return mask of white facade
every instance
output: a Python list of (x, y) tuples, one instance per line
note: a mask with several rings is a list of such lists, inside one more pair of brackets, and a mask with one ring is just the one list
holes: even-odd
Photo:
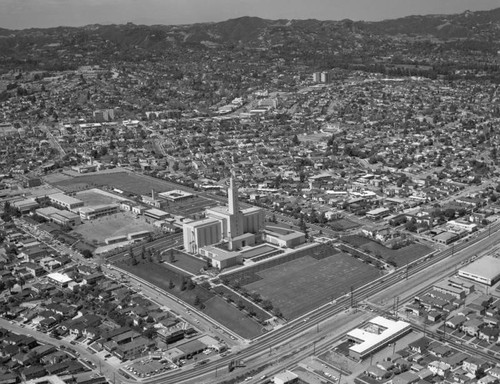
[(184, 223), (183, 228), (184, 249), (188, 252), (193, 253), (198, 253), (201, 248), (207, 245), (211, 245), (220, 242), (222, 238), (221, 226), (219, 221), (211, 218), (202, 220)]

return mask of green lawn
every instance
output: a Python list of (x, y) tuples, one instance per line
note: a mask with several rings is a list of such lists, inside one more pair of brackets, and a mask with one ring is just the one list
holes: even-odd
[(215, 320), (229, 328), (242, 337), (248, 339), (252, 339), (262, 334), (263, 327), (254, 320), (232, 305), (228, 304), (225, 300), (217, 296), (215, 296), (205, 303), (206, 305), (204, 312)]
[[(198, 286), (191, 290), (187, 289), (183, 291), (180, 289), (182, 276), (188, 275), (168, 267), (168, 264), (163, 263), (159, 264), (142, 260), (137, 265), (132, 266), (130, 262), (126, 262), (118, 263), (117, 266), (151, 283), (173, 295), (187, 303), (194, 306), (196, 296), (200, 297), (200, 301), (206, 306), (203, 312), (221, 324), (230, 329), (242, 337), (250, 339), (262, 334), (262, 326), (257, 322), (238, 309), (210, 291)], [(169, 285), (171, 280), (176, 286), (170, 290)]]

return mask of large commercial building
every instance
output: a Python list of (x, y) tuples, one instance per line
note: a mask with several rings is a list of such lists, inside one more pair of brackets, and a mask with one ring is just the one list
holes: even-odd
[(224, 206), (216, 207), (206, 210), (206, 214), (207, 218), (202, 220), (187, 222), (183, 225), (184, 239), (184, 247), (186, 251), (193, 253), (198, 253), (201, 248), (207, 245), (212, 245), (218, 243), (226, 243), (228, 251), (234, 251), (246, 246), (255, 244), (255, 235), (261, 231), (264, 227), (264, 221), (265, 215), (262, 209), (253, 207), (241, 210), (238, 201), (238, 192), (233, 180), (231, 177), (228, 192), (228, 206)]
[(458, 275), (465, 278), (490, 286), (494, 284), (500, 280), (500, 259), (496, 258), (492, 256), (485, 256), (470, 264), (459, 270)]
[(361, 360), (378, 351), (383, 348), (388, 344), (398, 339), (411, 331), (411, 324), (401, 321), (395, 321), (379, 316), (369, 321), (361, 328), (354, 329), (347, 334), (347, 339), (355, 344), (349, 348), (349, 352), (350, 356), (358, 360)]

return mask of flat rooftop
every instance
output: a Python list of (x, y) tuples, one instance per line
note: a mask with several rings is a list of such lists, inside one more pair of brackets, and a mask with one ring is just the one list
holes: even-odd
[(67, 283), (72, 281), (72, 279), (66, 275), (61, 273), (56, 272), (48, 275), (47, 276), (48, 278), (58, 282), (62, 284)]
[(493, 280), (500, 274), (500, 259), (496, 258), (492, 256), (485, 256), (460, 269), (459, 271)]
[(360, 343), (355, 345), (350, 348), (352, 351), (362, 355), (371, 349), (382, 344), (387, 340), (389, 340), (396, 335), (412, 327), (409, 323), (401, 321), (396, 321), (384, 318), (385, 317), (378, 316), (371, 320), (362, 328), (355, 329), (348, 333), (347, 336), (360, 341)]

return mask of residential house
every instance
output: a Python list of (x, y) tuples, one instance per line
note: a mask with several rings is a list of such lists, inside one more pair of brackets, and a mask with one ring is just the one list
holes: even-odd
[(437, 360), (435, 360), (428, 364), (427, 368), (435, 375), (437, 375), (443, 377), (447, 376), (451, 369), (450, 365), (444, 362)]

